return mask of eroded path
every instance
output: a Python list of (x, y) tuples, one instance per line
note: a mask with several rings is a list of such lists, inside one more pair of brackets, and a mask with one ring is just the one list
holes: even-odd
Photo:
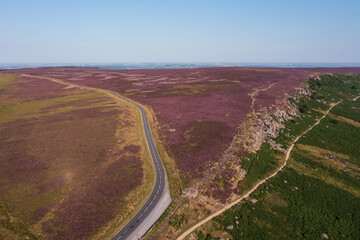
[(265, 91), (266, 91), (271, 88), (275, 85), (281, 82), (277, 82), (273, 83), (266, 87), (262, 88), (258, 88), (254, 89), (255, 90), (248, 95), (251, 97), (252, 101), (251, 107), (253, 115), (254, 113), (255, 115), (255, 108), (256, 96), (260, 93), (258, 92)]
[(156, 173), (156, 179), (154, 187), (150, 195), (144, 204), (131, 220), (112, 238), (113, 240), (132, 239), (137, 239), (143, 236), (152, 226), (167, 208), (171, 201), (171, 198), (169, 193), (167, 180), (164, 168), (162, 163), (150, 130), (149, 123), (145, 109), (138, 104), (114, 92), (107, 90), (96, 88), (83, 86), (66, 82), (64, 81), (52, 78), (23, 74), (24, 76), (48, 80), (73, 87), (99, 91), (107, 94), (118, 100), (126, 101), (127, 102), (138, 108), (141, 114), (142, 122), (146, 141), (150, 155), (153, 161)]
[[(278, 174), (286, 165), (288, 162), (291, 153), (295, 145), (300, 138), (310, 131), (317, 125), (328, 115), (332, 108), (341, 103), (343, 101), (339, 101), (339, 102), (331, 104), (330, 107), (320, 119), (305, 131), (294, 139), (293, 143), (291, 145), (288, 149), (285, 156), (285, 160), (281, 166), (272, 174), (258, 182), (255, 186), (248, 191), (241, 197), (231, 203), (227, 205), (222, 209), (212, 214), (191, 227), (181, 234), (177, 239), (177, 240), (181, 240), (183, 239), (190, 234), (195, 230), (201, 226), (227, 210), (240, 202), (251, 194), (261, 185)], [(356, 101), (360, 96), (355, 97), (352, 101)]]

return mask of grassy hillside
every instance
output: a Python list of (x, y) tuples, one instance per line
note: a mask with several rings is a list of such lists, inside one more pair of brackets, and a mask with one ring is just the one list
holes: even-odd
[[(360, 234), (359, 228), (360, 222), (360, 154), (359, 150), (360, 142), (360, 130), (359, 126), (360, 100), (351, 101), (354, 97), (359, 95), (360, 83), (360, 77), (339, 75), (333, 76), (326, 75), (320, 80), (312, 79), (309, 83), (314, 92), (310, 98), (304, 97), (297, 102), (300, 112), (300, 116), (286, 123), (286, 128), (279, 137), (274, 140), (288, 146), (294, 137), (299, 135), (325, 113), (332, 103), (343, 101), (332, 109), (329, 115), (297, 142), (286, 167), (276, 176), (261, 186), (246, 200), (215, 218), (193, 234), (199, 239), (217, 239), (221, 237), (237, 239), (318, 239), (322, 238), (337, 239), (357, 239)], [(253, 161), (258, 161), (259, 165), (267, 163), (272, 158), (277, 155), (276, 151), (264, 150), (269, 148), (265, 143), (263, 148), (252, 157)], [(254, 171), (255, 175), (264, 171), (259, 167)]]

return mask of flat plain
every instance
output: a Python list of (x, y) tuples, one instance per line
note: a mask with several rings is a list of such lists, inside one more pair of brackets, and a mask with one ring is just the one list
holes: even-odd
[(74, 88), (47, 80), (15, 75), (0, 75), (0, 180), (0, 218), (0, 238), (5, 239), (68, 239), (101, 238), (108, 234), (115, 233), (119, 226), (125, 223), (140, 202), (140, 196), (150, 193), (153, 176), (152, 169), (143, 142), (139, 114), (136, 109), (125, 103), (118, 101), (103, 93), (85, 89)]

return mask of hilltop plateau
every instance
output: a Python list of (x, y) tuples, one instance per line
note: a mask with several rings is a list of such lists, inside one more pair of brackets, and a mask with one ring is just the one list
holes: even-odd
[[(112, 91), (144, 106), (150, 120), (151, 130), (162, 161), (166, 169), (173, 202), (168, 210), (147, 236), (149, 238), (172, 239), (181, 234), (184, 230), (239, 198), (258, 182), (276, 170), (284, 162), (284, 154), (295, 136), (322, 116), (328, 104), (356, 96), (359, 87), (353, 77), (360, 73), (360, 68), (252, 68), (230, 67), (181, 69), (156, 69), (114, 70), (94, 68), (73, 68), (57, 67), (0, 71), (1, 82), (0, 135), (3, 171), (1, 177), (3, 190), (1, 198), (4, 216), (16, 219), (14, 228), (21, 230), (10, 231), (6, 224), (1, 226), (8, 236), (24, 236), (66, 239), (70, 236), (90, 238), (108, 237), (127, 222), (146, 199), (154, 180), (154, 173), (144, 140), (138, 112), (126, 103), (116, 100), (107, 94), (96, 89)], [(233, 233), (223, 229), (225, 216), (213, 219), (214, 233), (208, 225), (191, 235), (200, 239), (204, 236), (238, 237), (239, 232)], [(325, 81), (332, 82), (331, 78), (341, 79), (340, 87), (350, 88), (352, 83), (354, 89), (343, 91), (333, 86), (326, 93), (310, 84)], [(315, 153), (322, 146), (309, 147), (307, 143), (301, 143), (296, 149), (294, 154), (307, 155), (303, 152), (305, 148)], [(358, 122), (344, 113), (328, 115), (337, 121)], [(287, 175), (306, 167), (295, 162), (285, 169)], [(56, 80), (78, 85), (83, 88), (74, 88), (53, 82)], [(311, 107), (311, 114), (306, 112), (310, 109), (307, 98), (324, 105)], [(277, 200), (283, 193), (279, 191), (268, 198)], [(336, 152), (323, 152), (327, 156), (341, 156)], [(22, 199), (30, 199), (31, 205), (17, 199), (20, 195)], [(359, 189), (355, 186), (347, 191), (355, 194)], [(352, 162), (351, 168), (357, 170), (356, 163)], [(313, 117), (306, 120), (307, 113)], [(305, 122), (293, 120), (300, 118)]]

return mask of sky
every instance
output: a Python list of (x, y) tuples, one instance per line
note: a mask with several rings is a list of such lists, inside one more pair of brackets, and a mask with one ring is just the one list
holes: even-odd
[(360, 0), (355, 0), (221, 0), (169, 0), (165, 1), (149, 0), (145, 1), (133, 0), (42, 0), (0, 0), (0, 63), (111, 63), (134, 62), (315, 62), (360, 63)]

